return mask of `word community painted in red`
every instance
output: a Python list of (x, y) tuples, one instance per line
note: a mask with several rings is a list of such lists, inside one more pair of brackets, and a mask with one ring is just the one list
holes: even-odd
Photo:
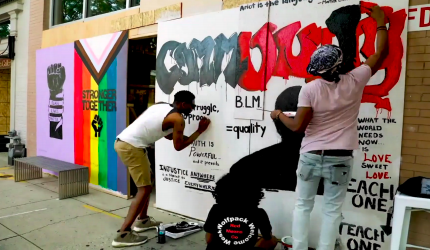
[[(291, 76), (303, 78), (308, 82), (316, 78), (307, 73), (306, 69), (310, 61), (310, 58), (314, 51), (321, 45), (332, 44), (335, 35), (331, 33), (329, 29), (319, 27), (314, 23), (309, 25), (301, 30), (301, 22), (295, 22), (273, 33), (278, 27), (274, 24), (269, 22), (252, 36), (251, 32), (243, 32), (239, 35), (238, 42), (241, 57), (237, 59), (242, 62), (246, 60), (249, 67), (241, 72), (238, 84), (247, 91), (266, 91), (266, 85), (272, 76), (282, 77), (287, 80)], [(393, 12), (392, 7), (381, 7), (387, 16), (386, 21), (389, 25), (388, 35), (389, 45), (389, 49), (388, 56), (379, 69), (385, 71), (385, 79), (378, 85), (366, 86), (361, 103), (374, 103), (376, 109), (384, 109), (391, 112), (392, 110), (389, 98), (383, 98), (388, 96), (390, 91), (399, 81), (402, 68), (403, 48), (403, 43), (401, 38), (406, 22), (406, 10), (404, 9)], [(357, 67), (361, 65), (360, 59), (360, 52), (366, 59), (375, 53), (376, 23), (373, 18), (367, 17), (359, 22), (356, 32), (357, 45), (356, 50), (356, 58), (354, 65)], [(250, 59), (250, 49), (259, 47), (262, 54), (262, 58), (267, 58), (263, 61), (258, 73), (254, 68)], [(298, 56), (293, 55), (293, 41), (295, 35), (297, 37), (301, 46), (301, 52)], [(375, 5), (374, 3), (362, 2), (361, 9), (361, 13), (365, 13), (369, 14), (369, 8)], [(359, 49), (359, 39), (363, 34), (365, 37), (364, 45)]]

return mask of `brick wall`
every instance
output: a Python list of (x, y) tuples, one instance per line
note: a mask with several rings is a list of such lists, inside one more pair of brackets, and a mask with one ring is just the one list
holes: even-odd
[[(418, 176), (430, 177), (430, 31), (424, 32), (408, 32), (408, 56), (405, 99), (402, 152), (402, 160), (400, 176), (400, 184), (411, 177)], [(421, 246), (430, 247), (430, 214), (425, 212), (414, 212), (412, 215), (408, 243)], [(430, 0), (410, 0), (410, 6), (414, 5), (429, 4)]]
[(27, 140), (28, 156), (36, 156), (36, 87), (36, 50), (41, 49), (42, 38), (42, 34), (44, 26), (44, 20), (46, 19), (44, 15), (44, 7), (45, 0), (30, 0), (30, 10), (29, 33), (28, 62), (28, 76), (27, 99)]
[(3, 69), (1, 70), (0, 71), (0, 135), (6, 135), (7, 133), (10, 129), (10, 69)]

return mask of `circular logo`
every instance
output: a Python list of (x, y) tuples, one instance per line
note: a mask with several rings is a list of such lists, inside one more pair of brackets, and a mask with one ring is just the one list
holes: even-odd
[(217, 228), (219, 237), (225, 245), (242, 245), (247, 243), (255, 234), (255, 225), (246, 218), (229, 217), (231, 218), (225, 218), (222, 222), (218, 224)]

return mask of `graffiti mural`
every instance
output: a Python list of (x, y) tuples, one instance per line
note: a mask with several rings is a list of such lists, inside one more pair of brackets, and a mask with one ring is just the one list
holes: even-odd
[[(166, 23), (159, 24), (157, 63), (156, 101), (172, 102), (174, 93), (181, 90), (191, 90), (196, 96), (196, 110), (186, 118), (185, 136), (193, 133), (202, 117), (210, 117), (211, 128), (183, 152), (176, 152), (168, 140), (156, 143), (157, 182), (159, 188), (157, 205), (162, 208), (204, 220), (213, 201), (209, 192), (213, 189), (216, 180), (227, 172), (235, 172), (252, 181), (263, 184), (266, 198), (262, 202), (262, 207), (268, 212), (275, 235), (291, 235), (291, 221), (295, 198), (296, 173), (303, 134), (294, 133), (281, 124), (274, 123), (269, 115), (271, 110), (279, 109), (288, 112), (296, 112), (297, 100), (301, 87), (315, 80), (306, 70), (313, 52), (321, 46), (329, 44), (339, 45), (344, 54), (342, 73), (346, 74), (363, 63), (375, 52), (376, 32), (376, 23), (369, 15), (369, 9), (376, 3), (355, 0), (343, 1), (272, 1), (246, 4), (236, 9), (187, 18)], [(402, 130), (404, 87), (405, 79), (406, 17), (407, 1), (377, 0), (386, 15), (389, 40), (389, 55), (364, 89), (358, 122), (360, 149), (355, 152), (354, 169), (343, 211), (343, 221), (338, 231), (346, 249), (389, 249), (391, 232), (390, 221), (395, 190), (398, 184), (400, 168), (401, 139), (398, 135)], [(317, 195), (312, 217), (311, 246), (315, 246), (321, 227), (321, 197)], [(193, 172), (213, 177), (201, 184), (191, 177)], [(252, 117), (240, 115), (250, 110), (254, 111)], [(360, 234), (364, 231), (373, 233), (372, 237)], [(320, 183), (318, 195), (325, 191)], [(189, 185), (199, 188), (190, 190)]]
[(127, 32), (119, 32), (92, 38), (84, 39), (75, 42), (75, 63), (74, 67), (75, 83), (74, 93), (75, 93), (74, 119), (75, 125), (75, 164), (86, 166), (90, 169), (90, 183), (105, 188), (127, 194), (127, 186), (126, 169), (118, 158), (113, 146), (117, 135), (125, 128), (126, 83), (125, 78), (127, 61)]
[[(302, 28), (301, 20), (280, 28), (275, 24), (270, 22), (262, 26), (260, 30), (254, 34), (242, 31), (239, 35), (235, 33), (227, 39), (225, 34), (220, 34), (214, 39), (209, 36), (201, 41), (193, 39), (189, 45), (175, 41), (170, 41), (163, 44), (157, 58), (157, 81), (162, 91), (166, 94), (172, 94), (175, 84), (188, 85), (193, 82), (197, 82), (202, 86), (209, 86), (216, 84), (221, 72), (225, 75), (226, 83), (234, 89), (237, 85), (248, 91), (266, 91), (267, 84), (272, 77), (281, 77), (288, 80), (292, 77), (304, 78), (307, 83), (316, 78), (306, 72), (312, 54), (319, 46), (333, 43), (335, 37), (344, 53), (345, 58), (342, 69), (346, 73), (363, 63), (360, 59), (360, 55), (366, 58), (375, 53), (376, 23), (370, 16), (361, 20), (361, 14), (367, 14), (374, 3), (362, 2), (361, 5), (350, 5), (335, 10), (325, 21), (327, 28), (319, 27), (315, 22)], [(364, 103), (374, 103), (376, 109), (384, 109), (391, 112), (392, 108), (388, 96), (389, 92), (399, 81), (402, 68), (403, 46), (401, 36), (405, 28), (407, 14), (405, 9), (394, 11), (392, 7), (382, 7), (387, 17), (389, 44), (389, 55), (382, 65), (380, 70), (385, 72), (386, 76), (380, 85), (366, 86), (362, 101)], [(251, 66), (250, 49), (259, 48), (263, 59), (267, 57), (267, 61), (262, 63), (258, 72)], [(295, 36), (298, 40), (300, 45), (300, 52), (297, 56), (293, 54), (293, 43)], [(166, 58), (173, 60), (175, 65), (168, 69), (165, 63)], [(365, 37), (363, 45), (360, 47), (359, 41), (361, 36)], [(223, 61), (227, 62), (226, 66), (222, 68)], [(264, 84), (260, 84), (263, 80)]]
[(64, 67), (60, 63), (51, 65), (47, 69), (47, 74), (48, 86), (50, 91), (49, 104), (49, 110), (50, 132), (50, 137), (62, 140), (63, 136), (63, 121), (64, 103), (64, 99), (63, 86), (65, 82), (66, 76), (66, 71)]
[[(37, 155), (56, 159), (68, 162), (74, 162), (74, 138), (73, 134), (74, 128), (74, 118), (73, 114), (74, 100), (74, 81), (73, 66), (74, 62), (73, 47), (72, 43), (36, 51), (36, 81), (37, 91), (36, 95), (37, 105)], [(48, 173), (55, 174), (53, 172)]]

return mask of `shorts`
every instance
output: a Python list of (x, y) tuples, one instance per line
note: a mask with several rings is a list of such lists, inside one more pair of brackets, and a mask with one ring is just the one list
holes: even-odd
[(114, 148), (118, 155), (121, 160), (128, 169), (130, 174), (130, 175), (138, 188), (140, 187), (151, 186), (153, 183), (153, 174), (151, 169), (149, 160), (148, 158), (146, 149), (142, 148), (137, 148), (127, 143), (120, 140), (116, 140)]

